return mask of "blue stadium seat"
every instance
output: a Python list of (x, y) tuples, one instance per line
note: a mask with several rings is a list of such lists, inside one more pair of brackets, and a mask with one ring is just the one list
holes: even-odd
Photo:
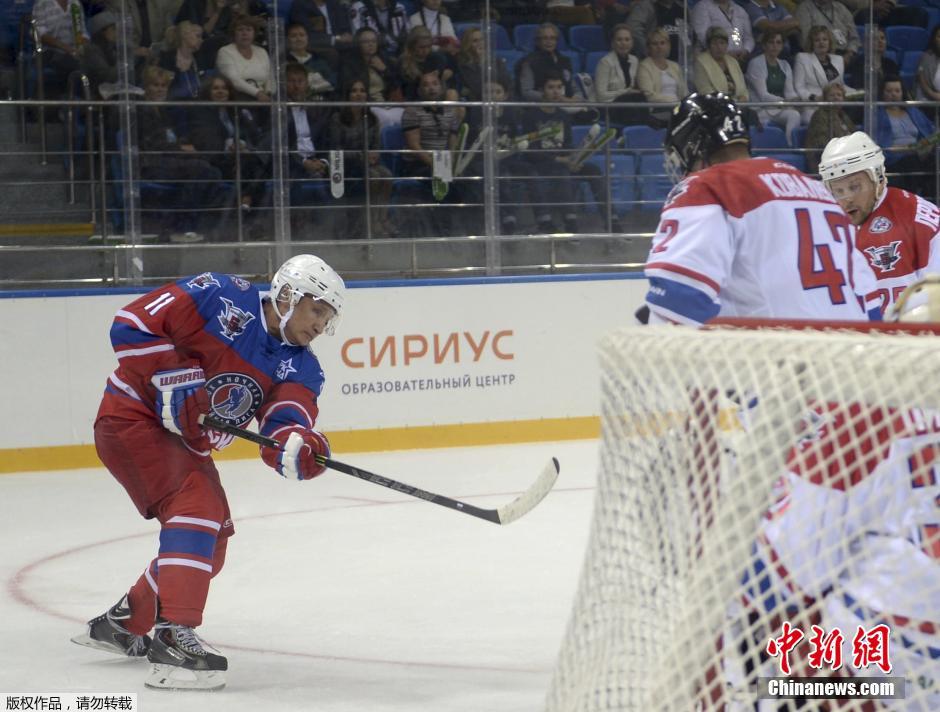
[(778, 127), (771, 125), (765, 125), (761, 131), (755, 128), (750, 128), (751, 147), (759, 154), (765, 153), (769, 150), (780, 149), (785, 149), (789, 147), (784, 130)]
[(635, 126), (625, 126), (623, 129), (624, 145), (626, 149), (634, 150), (641, 149), (649, 149), (662, 150), (666, 131), (665, 129), (654, 129), (648, 126), (642, 125)]
[(610, 196), (613, 211), (616, 215), (621, 216), (628, 213), (636, 207), (637, 196), (636, 183), (636, 157), (629, 154), (615, 154), (610, 157), (609, 169), (610, 173)]
[(584, 71), (588, 73), (593, 77), (596, 71), (597, 65), (602, 57), (609, 53), (609, 51), (592, 51), (594, 52), (589, 52), (585, 55), (584, 66)]
[[(516, 48), (521, 51), (528, 52), (532, 51), (535, 46), (535, 35), (539, 26), (538, 24), (521, 24), (516, 26), (513, 31), (513, 41)], [(569, 49), (563, 31), (559, 28), (559, 35), (557, 49), (562, 50)]]
[(889, 26), (885, 28), (887, 43), (889, 47), (902, 50), (902, 51), (925, 48), (928, 40), (928, 30), (924, 28), (911, 26)]
[(904, 53), (903, 58), (900, 64), (900, 70), (901, 74), (916, 74), (919, 64), (923, 54), (923, 51), (916, 51), (912, 50)]
[(396, 200), (402, 190), (410, 187), (419, 189), (421, 182), (416, 179), (408, 178), (399, 178), (401, 161), (401, 150), (405, 148), (403, 132), (400, 125), (387, 125), (382, 128), (380, 136), (381, 161), (389, 170), (395, 176), (392, 189), (392, 201)]
[(664, 163), (664, 157), (661, 152), (657, 154), (646, 154), (638, 157), (637, 182), (640, 194), (640, 198), (643, 202), (641, 209), (647, 211), (658, 211), (673, 187), (672, 182), (665, 170)]
[(293, 2), (293, 0), (266, 0), (266, 4), (270, 12), (277, 17), (286, 20), (289, 15)]
[(569, 30), (569, 40), (571, 48), (585, 53), (597, 51), (608, 51), (609, 49), (607, 40), (605, 36), (603, 27), (599, 25), (574, 25)]
[(559, 54), (565, 56), (570, 60), (573, 72), (578, 73), (582, 71), (582, 58), (580, 53), (572, 50), (560, 50)]
[(792, 132), (792, 146), (795, 148), (804, 148), (808, 128), (804, 126), (800, 126)]
[(807, 161), (804, 153), (793, 151), (787, 152), (778, 152), (766, 154), (766, 157), (778, 161), (787, 163), (795, 167), (799, 170), (805, 172), (807, 169)]

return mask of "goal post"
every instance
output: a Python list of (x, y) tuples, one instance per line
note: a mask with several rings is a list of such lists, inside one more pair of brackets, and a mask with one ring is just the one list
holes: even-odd
[[(639, 710), (873, 709), (855, 687), (819, 688), (815, 682), (883, 680), (906, 698), (880, 700), (883, 709), (940, 710), (940, 489), (934, 460), (940, 440), (940, 341), (934, 328), (921, 326), (745, 322), (698, 330), (675, 327), (627, 327), (608, 334), (600, 343), (602, 436), (592, 528), (576, 597), (548, 693), (547, 712)], [(842, 693), (825, 698), (794, 699), (825, 690)], [(807, 686), (780, 686), (780, 681), (815, 681)]]

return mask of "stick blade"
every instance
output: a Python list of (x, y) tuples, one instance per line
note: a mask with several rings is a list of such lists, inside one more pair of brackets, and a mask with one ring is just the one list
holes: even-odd
[(560, 472), (560, 466), (558, 460), (553, 457), (535, 481), (522, 493), (511, 502), (497, 509), (498, 523), (504, 525), (512, 522), (529, 512), (550, 492)]

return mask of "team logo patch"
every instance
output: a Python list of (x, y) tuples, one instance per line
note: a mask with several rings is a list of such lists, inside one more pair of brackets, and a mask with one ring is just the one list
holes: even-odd
[(249, 421), (263, 402), (263, 393), (259, 384), (253, 379), (245, 374), (228, 372), (216, 375), (209, 379), (205, 386), (209, 395), (212, 411), (220, 418), (234, 425), (239, 426)]
[(897, 240), (882, 246), (877, 246), (869, 247), (864, 249), (865, 253), (868, 254), (872, 266), (883, 273), (892, 271), (901, 258), (900, 251), (901, 240)]
[(192, 288), (197, 288), (201, 290), (207, 289), (211, 286), (220, 287), (220, 284), (211, 273), (207, 272), (195, 277), (187, 283), (187, 287)]
[(671, 188), (664, 203), (668, 206), (682, 195), (687, 192), (692, 182), (696, 178), (693, 176), (684, 179)]
[(292, 366), (292, 358), (282, 361), (281, 361), (275, 373), (276, 378), (280, 380), (286, 380), (290, 373), (296, 373), (297, 369)]
[(243, 333), (246, 327), (256, 316), (240, 308), (235, 306), (233, 302), (223, 297), (219, 297), (225, 306), (225, 308), (222, 313), (217, 316), (218, 320), (221, 326), (221, 334), (231, 341)]
[(235, 275), (228, 275), (232, 282), (236, 287), (242, 291), (247, 291), (250, 287), (250, 283), (242, 278)]
[(870, 232), (878, 234), (887, 232), (893, 228), (893, 224), (887, 217), (879, 216), (874, 220), (869, 228)]

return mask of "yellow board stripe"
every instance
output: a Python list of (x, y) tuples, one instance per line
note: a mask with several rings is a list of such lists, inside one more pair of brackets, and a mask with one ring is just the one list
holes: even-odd
[[(598, 438), (600, 434), (600, 419), (595, 416), (584, 417), (409, 427), (343, 431), (327, 433), (334, 451), (343, 455), (347, 453), (473, 446)], [(23, 448), (0, 450), (0, 473), (75, 469), (101, 466), (93, 445), (73, 445)], [(216, 454), (215, 458), (221, 461), (258, 458), (258, 446), (237, 439), (231, 446)]]
[(49, 224), (39, 223), (28, 223), (26, 224), (12, 224), (0, 225), (0, 236), (35, 235), (51, 235), (88, 237), (94, 233), (94, 223), (53, 223)]

